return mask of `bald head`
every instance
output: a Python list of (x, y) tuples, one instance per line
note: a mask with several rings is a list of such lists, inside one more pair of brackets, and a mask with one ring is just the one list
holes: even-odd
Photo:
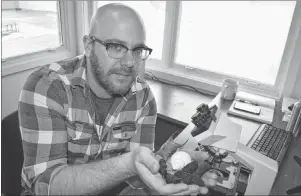
[[(122, 41), (129, 42), (134, 39), (145, 42), (145, 29), (144, 24), (140, 16), (136, 11), (129, 7), (122, 4), (113, 3), (111, 4), (107, 4), (99, 8), (98, 8), (91, 21), (89, 34), (95, 36), (100, 39), (121, 39)], [(129, 40), (122, 40), (124, 39), (131, 39)]]
[[(87, 58), (87, 74), (88, 82), (92, 90), (100, 97), (104, 97), (116, 94), (126, 94), (135, 80), (141, 65), (143, 61), (136, 61), (133, 54), (137, 55), (141, 51), (141, 47), (145, 47), (145, 30), (143, 22), (139, 14), (131, 8), (121, 4), (113, 4), (108, 4), (99, 8), (92, 18), (90, 27), (89, 36), (85, 35), (83, 39), (85, 50), (85, 55)], [(114, 54), (124, 50), (124, 46), (129, 49), (122, 58), (118, 58), (114, 57)]]

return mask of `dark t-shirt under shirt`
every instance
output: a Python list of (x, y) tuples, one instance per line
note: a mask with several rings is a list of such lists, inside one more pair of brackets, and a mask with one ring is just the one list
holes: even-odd
[(114, 97), (110, 98), (101, 98), (96, 95), (92, 90), (91, 88), (90, 90), (92, 98), (92, 101), (94, 105), (93, 107), (95, 107), (95, 122), (100, 125), (102, 125), (103, 124), (106, 117), (107, 116), (110, 109), (113, 103), (115, 98)]

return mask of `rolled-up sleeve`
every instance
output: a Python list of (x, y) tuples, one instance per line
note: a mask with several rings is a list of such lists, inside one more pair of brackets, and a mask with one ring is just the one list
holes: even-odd
[(22, 186), (26, 189), (37, 195), (47, 195), (49, 190), (49, 186), (53, 177), (64, 167), (67, 166), (67, 134), (65, 120), (65, 107), (68, 102), (67, 95), (63, 83), (57, 78), (55, 73), (47, 70), (48, 68), (44, 67), (30, 75), (25, 84), (21, 92), (19, 103), (19, 121), (23, 147), (24, 161), (22, 171)]

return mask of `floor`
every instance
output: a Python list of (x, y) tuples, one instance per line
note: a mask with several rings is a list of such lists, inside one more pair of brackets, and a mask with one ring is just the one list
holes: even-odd
[[(2, 10), (2, 35), (1, 39), (2, 43), (2, 59), (5, 58), (22, 55), (43, 50), (47, 48), (53, 48), (59, 46), (61, 42), (59, 35), (59, 31), (58, 14), (55, 12), (40, 11), (26, 10)], [(7, 32), (3, 24), (10, 24), (13, 23), (17, 23), (17, 30), (13, 31)]]

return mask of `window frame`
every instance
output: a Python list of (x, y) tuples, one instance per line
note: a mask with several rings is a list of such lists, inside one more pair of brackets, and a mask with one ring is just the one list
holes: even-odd
[(75, 16), (82, 14), (75, 11), (75, 2), (71, 1), (58, 1), (58, 14), (60, 23), (59, 24), (60, 34), (61, 32), (62, 45), (56, 48), (52, 49), (47, 49), (40, 51), (22, 55), (14, 57), (10, 57), (2, 60), (2, 77), (19, 72), (31, 69), (47, 64), (57, 61), (73, 57), (77, 55), (79, 50), (76, 48), (78, 47), (77, 40), (77, 35), (73, 32), (77, 32), (75, 27), (81, 24), (76, 22)]

